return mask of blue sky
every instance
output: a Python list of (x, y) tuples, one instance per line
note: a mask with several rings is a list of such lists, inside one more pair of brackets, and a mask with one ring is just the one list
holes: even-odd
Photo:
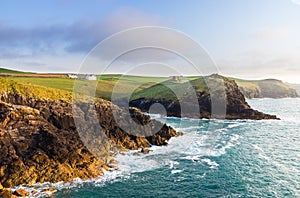
[(29, 71), (52, 72), (75, 72), (85, 56), (97, 43), (114, 33), (128, 28), (152, 25), (173, 28), (183, 32), (205, 47), (217, 64), (221, 74), (249, 79), (270, 78), (277, 78), (290, 82), (300, 82), (300, 0), (209, 0), (179, 1), (168, 0), (164, 1), (143, 1), (139, 0), (127, 1), (102, 0), (78, 1), (65, 0), (41, 1), (36, 0), (18, 1), (12, 0), (10, 1), (2, 1), (0, 7), (0, 67), (5, 67)]

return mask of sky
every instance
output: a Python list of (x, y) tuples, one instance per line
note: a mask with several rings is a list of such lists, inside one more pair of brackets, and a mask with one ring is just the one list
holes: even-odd
[[(187, 1), (171, 0), (160, 1), (156, 0), (149, 1), (135, 0), (128, 1), (116, 0), (91, 0), (87, 1), (71, 0), (46, 0), (42, 1), (34, 0), (20, 1), (13, 0), (9, 1), (2, 1), (0, 5), (0, 67), (37, 72), (77, 72), (82, 62), (86, 56), (97, 44), (113, 34), (130, 28), (146, 26), (159, 26), (174, 29), (185, 34), (201, 45), (209, 54), (218, 67), (218, 74), (248, 79), (276, 78), (290, 83), (300, 83), (300, 0), (191, 0)], [(125, 71), (122, 64), (115, 64), (111, 72), (119, 73)]]

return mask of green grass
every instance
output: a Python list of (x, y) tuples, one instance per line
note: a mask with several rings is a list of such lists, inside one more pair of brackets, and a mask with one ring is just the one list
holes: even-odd
[(23, 74), (27, 72), (23, 72), (9, 69), (4, 68), (0, 68), (0, 74)]
[(70, 92), (57, 89), (50, 88), (42, 86), (34, 85), (26, 82), (16, 81), (11, 79), (5, 78), (0, 78), (0, 92), (13, 93), (18, 93), (26, 97), (27, 96), (34, 97), (42, 99), (63, 100), (67, 101), (71, 101), (72, 97), (72, 93)]
[[(138, 88), (135, 90), (138, 91), (152, 86), (167, 79), (168, 78), (152, 77), (125, 76), (112, 74), (103, 75), (99, 78), (96, 90), (95, 96), (98, 97), (109, 100), (111, 99), (111, 95), (113, 91), (119, 98), (125, 97), (130, 90), (134, 90), (134, 88)], [(24, 77), (9, 77), (9, 79), (13, 80), (20, 83), (29, 83), (33, 85), (43, 86), (44, 87), (57, 89), (66, 91), (71, 92), (73, 91), (75, 79), (57, 78), (46, 78)], [(79, 87), (90, 86), (89, 83), (91, 82), (84, 80), (76, 80), (76, 83)]]
[[(155, 98), (162, 97), (166, 99), (172, 99), (177, 98), (171, 89), (176, 90), (176, 95), (183, 95), (186, 91), (188, 86), (187, 81), (183, 81), (179, 83), (168, 80), (170, 78), (164, 77), (149, 77), (129, 76), (125, 76), (110, 74), (106, 75), (102, 75), (99, 79), (96, 89), (95, 96), (103, 99), (110, 100), (113, 92), (116, 99), (120, 99), (128, 96), (128, 93), (133, 93), (130, 99), (135, 99), (143, 97), (148, 98)], [(75, 81), (74, 79), (58, 78), (46, 78), (24, 77), (10, 77), (7, 79), (10, 79), (21, 84), (27, 84), (56, 89), (66, 91), (71, 93), (73, 90)], [(206, 89), (206, 84), (203, 78), (192, 77), (192, 86), (198, 91), (202, 91)], [(76, 80), (76, 85), (81, 88), (86, 89), (85, 87), (92, 86), (89, 85), (90, 81), (82, 80)]]
[(166, 77), (150, 77), (134, 76), (130, 76), (118, 74), (105, 74), (100, 76), (99, 75), (98, 80), (118, 81), (119, 80), (126, 81), (130, 81), (138, 83), (146, 83), (150, 82), (157, 83), (162, 82), (169, 79)]
[[(188, 81), (197, 92), (207, 91), (207, 86), (205, 80), (207, 76), (203, 77), (195, 76), (187, 76), (180, 82), (173, 82), (167, 77), (152, 77), (130, 76), (115, 74), (106, 74), (104, 75), (98, 76), (98, 83), (96, 89), (95, 96), (105, 99), (110, 100), (112, 92), (120, 98), (122, 98), (133, 92), (131, 99), (144, 98), (157, 98), (172, 99), (177, 98), (178, 95), (181, 96), (188, 94)], [(6, 86), (2, 78), (2, 90), (5, 89), (16, 86), (17, 89), (22, 92), (23, 87), (29, 93), (25, 93), (30, 95), (29, 90), (35, 93), (34, 88), (37, 88), (38, 95), (42, 97), (43, 93), (51, 98), (58, 98), (51, 95), (55, 92), (52, 90), (60, 90), (64, 92), (57, 95), (64, 94), (71, 95), (74, 87), (75, 79), (61, 78), (49, 78), (27, 77), (8, 77), (6, 82), (9, 82), (10, 86)], [(266, 94), (270, 90), (279, 89), (283, 91), (290, 88), (280, 81), (264, 80), (246, 80), (228, 77), (232, 80), (235, 80), (240, 88), (249, 93), (250, 93), (248, 97), (254, 97), (250, 95), (258, 90), (263, 90)], [(90, 81), (82, 80), (76, 80), (76, 84), (84, 89), (89, 86)], [(0, 73), (8, 73), (21, 74), (22, 72), (0, 68)], [(172, 89), (176, 91), (177, 97), (172, 90)], [(45, 93), (49, 90), (49, 94)], [(29, 89), (25, 88), (29, 86)]]
[(73, 91), (74, 79), (55, 78), (47, 78), (23, 77), (9, 77), (9, 79), (15, 80), (15, 81), (24, 83), (30, 83), (36, 85), (52, 88), (68, 91)]
[(279, 80), (274, 79), (256, 80), (247, 80), (235, 78), (231, 78), (229, 79), (235, 80), (241, 91), (243, 92), (245, 96), (249, 98), (258, 97), (286, 97), (292, 94), (293, 93), (293, 89), (287, 84), (286, 84)]
[(196, 92), (207, 91), (207, 86), (204, 78), (202, 77), (193, 77), (194, 80), (185, 80), (181, 82), (174, 82), (170, 80), (165, 81), (163, 82), (144, 89), (137, 90), (132, 94), (131, 99), (132, 100), (140, 98), (153, 99), (161, 99), (172, 100), (180, 98), (190, 95), (189, 88), (193, 87), (193, 88)]

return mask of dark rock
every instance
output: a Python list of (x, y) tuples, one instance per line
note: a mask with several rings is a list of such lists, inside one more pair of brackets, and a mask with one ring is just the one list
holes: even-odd
[(134, 154), (133, 152), (133, 156), (140, 156), (140, 153), (139, 152), (135, 152)]
[[(207, 78), (214, 86), (214, 90), (205, 90), (196, 92), (197, 100), (196, 102), (192, 100), (188, 94), (182, 94), (187, 96), (182, 98), (169, 100), (156, 98), (158, 99), (141, 98), (130, 101), (129, 106), (138, 108), (144, 112), (149, 112), (150, 106), (156, 103), (159, 103), (164, 106), (167, 112), (167, 116), (174, 117), (204, 118), (210, 119), (213, 118), (238, 119), (252, 119), (256, 120), (267, 119), (278, 119), (275, 115), (271, 115), (260, 112), (252, 109), (246, 101), (244, 96), (238, 87), (235, 81), (226, 78), (218, 75), (213, 75)], [(221, 109), (220, 112), (216, 111), (212, 116), (212, 107), (214, 105), (215, 109)], [(185, 112), (182, 112), (182, 105), (185, 109)], [(200, 111), (196, 113), (195, 109), (200, 109)], [(224, 87), (223, 90), (219, 87)], [(158, 139), (154, 140), (157, 141)]]
[(142, 148), (141, 151), (141, 153), (147, 154), (151, 152), (152, 152), (154, 151), (147, 148)]

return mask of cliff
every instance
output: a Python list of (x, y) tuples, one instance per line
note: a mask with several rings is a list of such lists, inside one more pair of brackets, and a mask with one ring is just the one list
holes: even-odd
[[(229, 79), (218, 75), (212, 75), (207, 77), (201, 78), (184, 83), (177, 83), (167, 82), (163, 84), (159, 84), (149, 88), (145, 89), (134, 94), (130, 102), (130, 106), (138, 108), (145, 112), (149, 112), (152, 104), (161, 103), (167, 111), (168, 116), (180, 117), (203, 118), (212, 118), (212, 106), (220, 107), (221, 111), (220, 112), (216, 111), (214, 118), (239, 119), (252, 119), (256, 120), (265, 119), (277, 119), (276, 115), (269, 115), (252, 109), (246, 101), (244, 96), (241, 92), (235, 81)], [(196, 99), (192, 99), (191, 92), (196, 91)], [(198, 108), (200, 108), (198, 112), (193, 111)], [(190, 83), (192, 88), (185, 84)], [(206, 83), (211, 83), (209, 88)], [(183, 105), (186, 112), (182, 111)], [(224, 111), (222, 111), (222, 106), (224, 106)], [(177, 92), (177, 95), (173, 92)]]
[(287, 85), (296, 90), (298, 97), (300, 96), (300, 84), (295, 84), (287, 83)]
[[(113, 158), (116, 153), (124, 150), (146, 148), (152, 145), (166, 145), (170, 138), (179, 135), (176, 131), (170, 127), (157, 121), (149, 119), (150, 117), (143, 114), (137, 109), (131, 108), (129, 113), (107, 101), (99, 99), (93, 104), (88, 104), (83, 102), (77, 104), (76, 115), (72, 111), (72, 103), (67, 100), (55, 100), (55, 97), (62, 97), (64, 93), (58, 92), (62, 95), (58, 95), (52, 94), (57, 90), (43, 88), (43, 91), (51, 95), (47, 98), (38, 98), (35, 96), (41, 94), (38, 87), (33, 87), (30, 85), (20, 85), (5, 79), (1, 79), (2, 85), (5, 84), (0, 92), (0, 187), (8, 188), (14, 186), (22, 184), (30, 184), (38, 182), (50, 182), (69, 181), (75, 178), (89, 179), (101, 176), (104, 170), (108, 170), (111, 165), (116, 162)], [(112, 108), (114, 107), (117, 117), (122, 120), (122, 125), (127, 126), (126, 130), (120, 127), (113, 116)], [(95, 123), (86, 122), (93, 111), (95, 109), (97, 119)], [(82, 119), (81, 124), (75, 125), (74, 119)], [(86, 134), (79, 134), (79, 131), (86, 131)], [(139, 127), (131, 128), (134, 123)], [(18, 91), (20, 87), (23, 88), (22, 93)], [(102, 130), (99, 130), (99, 124)], [(70, 96), (63, 96), (67, 98)]]
[(289, 85), (282, 82), (282, 81), (274, 79), (258, 80), (248, 80), (234, 79), (239, 87), (241, 91), (245, 96), (247, 98), (285, 98), (289, 97), (294, 98), (299, 96), (296, 90)]

